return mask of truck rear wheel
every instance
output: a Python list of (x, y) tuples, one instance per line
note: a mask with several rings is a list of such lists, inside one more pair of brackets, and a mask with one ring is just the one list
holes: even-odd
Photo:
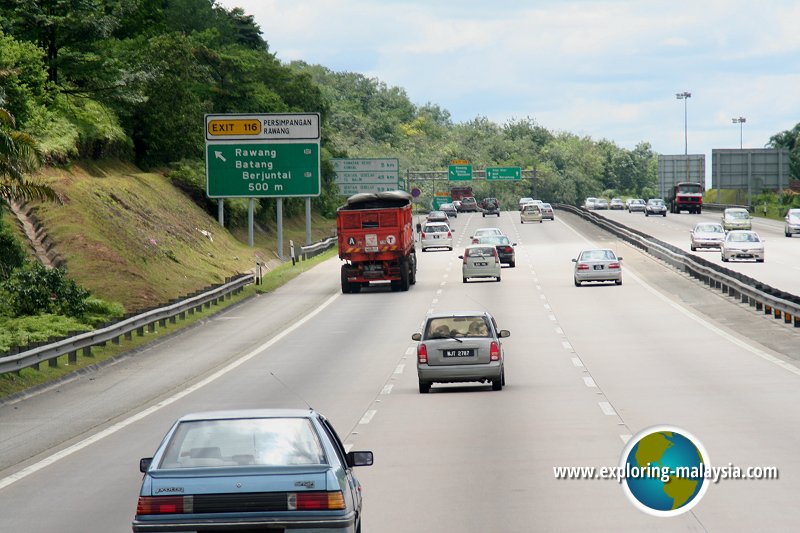
[(341, 270), (341, 287), (342, 293), (346, 294), (351, 292), (351, 285), (347, 279), (347, 271), (345, 265), (342, 265)]
[(400, 262), (400, 274), (401, 278), (400, 283), (400, 291), (408, 291), (410, 286), (410, 271), (411, 267), (410, 263), (407, 258), (403, 258)]

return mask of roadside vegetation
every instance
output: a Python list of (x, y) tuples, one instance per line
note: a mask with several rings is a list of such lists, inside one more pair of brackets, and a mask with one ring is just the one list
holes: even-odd
[[(192, 292), (276, 257), (275, 200), (257, 199), (255, 248), (246, 247), (246, 199), (225, 201), (226, 229), (216, 226), (217, 204), (205, 196), (203, 115), (207, 113), (320, 112), (322, 119), (322, 195), (313, 201), (314, 240), (331, 235), (335, 210), (343, 201), (333, 183), (332, 157), (398, 157), (403, 178), (407, 171), (445, 170), (452, 159), (469, 159), (476, 169), (492, 166), (518, 166), (535, 171), (536, 179), (512, 183), (474, 182), (476, 197), (496, 196), (507, 209), (523, 195), (576, 205), (589, 196), (649, 197), (655, 195), (657, 156), (644, 138), (631, 150), (605, 140), (545, 129), (532, 117), (520, 117), (499, 125), (482, 116), (457, 124), (437, 103), (413, 104), (404, 90), (358, 73), (340, 72), (302, 62), (280, 63), (252, 17), (239, 8), (225, 9), (212, 0), (90, 0), (81, 2), (0, 0), (0, 212), (0, 293), (0, 343), (29, 342), (85, 328)], [(56, 291), (33, 307), (13, 307), (23, 288), (10, 280), (36, 271), (19, 231), (8, 223), (8, 206), (11, 201), (28, 201), (68, 268), (58, 275), (75, 284), (72, 295), (83, 295), (82, 311), (54, 305), (67, 297)], [(284, 201), (285, 241), (304, 242), (302, 198)], [(790, 149), (792, 177), (800, 178), (800, 124), (771, 138), (770, 146)], [(422, 205), (429, 205), (435, 191), (447, 190), (448, 183), (410, 179), (409, 185), (423, 189)]]

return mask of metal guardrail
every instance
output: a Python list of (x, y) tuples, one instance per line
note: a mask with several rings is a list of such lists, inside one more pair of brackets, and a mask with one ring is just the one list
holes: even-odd
[(564, 204), (556, 204), (557, 208), (575, 214), (608, 231), (679, 270), (686, 273), (711, 287), (716, 288), (750, 306), (796, 327), (800, 327), (800, 297), (772, 287), (755, 279), (711, 262), (618, 222), (610, 220), (596, 213)]
[(57, 366), (57, 358), (66, 354), (70, 363), (76, 363), (78, 351), (82, 351), (83, 355), (90, 356), (92, 346), (105, 345), (109, 341), (118, 345), (122, 336), (130, 340), (134, 331), (140, 336), (144, 335), (145, 326), (151, 334), (156, 328), (156, 322), (163, 328), (168, 320), (174, 324), (177, 318), (184, 319), (187, 313), (191, 316), (196, 311), (201, 311), (203, 307), (207, 308), (242, 291), (244, 287), (254, 281), (254, 275), (248, 274), (235, 279), (201, 294), (187, 298), (171, 305), (151, 310), (92, 331), (76, 335), (45, 345), (26, 350), (20, 353), (0, 357), (0, 374), (19, 371), (25, 368), (38, 367), (40, 363), (46, 362), (53, 367)]
[(337, 237), (331, 237), (329, 238), (311, 245), (301, 246), (300, 251), (301, 249), (300, 255), (302, 260), (306, 260), (322, 253), (332, 247), (337, 245)]

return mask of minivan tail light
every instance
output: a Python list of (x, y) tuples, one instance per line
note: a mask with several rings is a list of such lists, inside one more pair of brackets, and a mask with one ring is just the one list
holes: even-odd
[(494, 254), (496, 262), (496, 264), (500, 264), (500, 261), (499, 256), (496, 249)]
[(424, 239), (425, 239), (426, 235), (424, 231), (422, 232), (421, 233), (421, 238)]
[(418, 362), (421, 364), (427, 364), (428, 360), (427, 348), (425, 344), (422, 343), (418, 345), (417, 353), (418, 357)]
[(451, 231), (448, 231), (447, 237), (450, 238), (452, 238), (452, 234)]
[(500, 359), (500, 352), (498, 343), (494, 341), (492, 341), (490, 347), (490, 361), (499, 361)]

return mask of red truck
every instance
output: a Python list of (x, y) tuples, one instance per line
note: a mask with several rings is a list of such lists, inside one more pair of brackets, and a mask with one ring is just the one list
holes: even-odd
[(671, 213), (677, 214), (684, 210), (694, 213), (700, 214), (702, 210), (704, 187), (702, 184), (693, 182), (680, 182), (671, 187), (667, 194), (667, 201), (669, 204)]
[(338, 241), (339, 258), (347, 262), (341, 266), (341, 285), (343, 293), (356, 293), (374, 281), (390, 281), (392, 291), (407, 291), (416, 281), (417, 265), (414, 242), (414, 229), (412, 225), (412, 195), (401, 190), (377, 193), (361, 193), (349, 197), (345, 205), (338, 209), (336, 218)]

